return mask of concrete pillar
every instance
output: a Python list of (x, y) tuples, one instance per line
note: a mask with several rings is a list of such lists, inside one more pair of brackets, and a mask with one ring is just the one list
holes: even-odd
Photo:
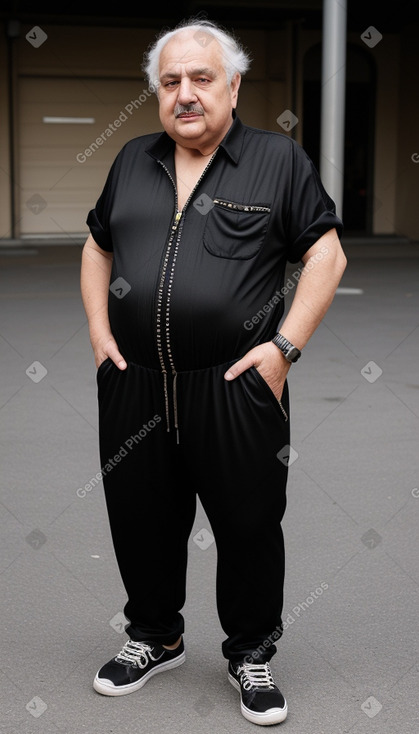
[(327, 192), (335, 202), (338, 216), (342, 217), (344, 170), (344, 141), (346, 62), (346, 35), (347, 13), (346, 0), (323, 0), (322, 60), (321, 101), (320, 176)]

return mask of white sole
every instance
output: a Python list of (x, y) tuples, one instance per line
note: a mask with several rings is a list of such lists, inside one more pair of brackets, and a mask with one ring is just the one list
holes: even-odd
[(185, 662), (186, 657), (185, 651), (176, 658), (163, 663), (160, 665), (153, 668), (138, 681), (137, 682), (118, 687), (114, 686), (111, 682), (108, 683), (104, 682), (108, 679), (100, 679), (97, 673), (93, 682), (93, 687), (99, 694), (110, 696), (120, 696), (129, 694), (138, 690), (152, 677), (156, 674), (179, 666)]
[[(246, 719), (253, 723), (260, 725), (270, 725), (280, 723), (286, 719), (288, 711), (287, 707), (287, 703), (285, 700), (285, 705), (283, 709), (275, 708), (277, 709), (271, 709), (263, 713), (256, 713), (248, 709), (241, 700), (241, 712)], [(240, 685), (236, 679), (228, 672), (228, 679), (235, 689), (241, 694), (241, 690)]]

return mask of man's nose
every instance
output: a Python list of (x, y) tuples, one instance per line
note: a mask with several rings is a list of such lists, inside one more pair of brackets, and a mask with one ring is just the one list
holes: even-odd
[(188, 77), (182, 77), (178, 89), (178, 103), (184, 105), (192, 103), (197, 101), (197, 97), (194, 90), (193, 85), (191, 81)]

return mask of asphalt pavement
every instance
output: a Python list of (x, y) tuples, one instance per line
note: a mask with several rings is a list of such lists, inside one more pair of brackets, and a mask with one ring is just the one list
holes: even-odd
[[(0, 414), (1, 490), (0, 497), (1, 731), (7, 734), (240, 734), (261, 729), (241, 716), (238, 693), (227, 680), (227, 664), (220, 651), (224, 637), (215, 607), (216, 550), (207, 518), (199, 505), (190, 541), (187, 599), (184, 609), (186, 664), (151, 679), (143, 689), (126, 697), (108, 698), (95, 693), (91, 684), (98, 668), (118, 652), (126, 640), (123, 611), (125, 596), (114, 557), (101, 482), (91, 482), (99, 470), (95, 369), (79, 287), (81, 245), (9, 242), (0, 247)], [(419, 243), (387, 239), (347, 241), (348, 265), (330, 310), (288, 376), (291, 399), (291, 439), (287, 509), (283, 524), (286, 544), (285, 631), (270, 665), (290, 707), (287, 721), (270, 729), (295, 734), (417, 734), (419, 729), (417, 695), (418, 688), (419, 338)], [(140, 534), (144, 518), (128, 515), (129, 531)], [(251, 538), (237, 539), (237, 553)]]

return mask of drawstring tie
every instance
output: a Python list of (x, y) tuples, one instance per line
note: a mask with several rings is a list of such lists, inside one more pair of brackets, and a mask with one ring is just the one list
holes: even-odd
[(177, 395), (177, 374), (175, 371), (173, 378), (173, 399), (174, 421), (174, 426), (176, 430), (177, 438), (177, 444), (179, 444), (179, 433), (178, 418)]
[[(172, 385), (173, 389), (173, 405), (174, 423), (174, 427), (176, 431), (177, 444), (179, 444), (179, 434), (178, 417), (177, 394), (177, 374), (173, 369), (172, 373), (173, 381)], [(170, 408), (169, 401), (168, 380), (167, 371), (163, 369), (163, 387), (164, 391), (165, 407), (166, 418), (167, 432), (170, 432)]]

